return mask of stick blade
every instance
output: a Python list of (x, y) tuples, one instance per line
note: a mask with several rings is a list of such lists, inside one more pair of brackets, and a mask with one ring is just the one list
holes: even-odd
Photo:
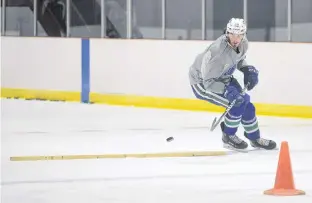
[(210, 131), (213, 131), (216, 127), (216, 122), (217, 118), (215, 117), (213, 121), (211, 126)]

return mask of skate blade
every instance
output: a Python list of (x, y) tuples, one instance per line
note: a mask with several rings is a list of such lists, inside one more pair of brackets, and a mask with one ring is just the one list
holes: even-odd
[(267, 149), (256, 147), (251, 148), (253, 149), (249, 149), (249, 151), (275, 151), (280, 149), (277, 147), (273, 149)]
[(241, 149), (235, 148), (232, 146), (228, 144), (225, 144), (224, 142), (223, 146), (224, 148), (234, 151), (244, 153), (248, 153), (249, 150), (247, 148), (245, 149)]
[(273, 149), (269, 150), (262, 148), (260, 148), (254, 147), (250, 149), (250, 148), (243, 149), (239, 149), (235, 148), (232, 146), (228, 144), (223, 144), (223, 147), (232, 151), (233, 152), (249, 153), (250, 152), (265, 151), (269, 152), (270, 151), (275, 151), (280, 149), (277, 147)]
[(217, 126), (216, 127), (216, 122), (217, 118), (215, 117), (213, 121), (211, 126), (210, 131), (213, 131)]

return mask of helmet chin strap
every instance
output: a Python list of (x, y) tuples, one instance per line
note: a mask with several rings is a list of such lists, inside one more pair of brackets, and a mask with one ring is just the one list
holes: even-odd
[(236, 48), (233, 46), (232, 45), (230, 39), (228, 35), (228, 33), (226, 33), (226, 38), (228, 45), (232, 47), (232, 48)]
[(244, 36), (240, 42), (240, 43), (237, 44), (237, 46), (234, 46), (232, 45), (227, 33), (225, 34), (226, 36), (227, 43), (232, 49), (233, 47), (233, 49), (236, 53), (240, 53), (239, 49), (238, 48), (240, 44), (245, 37), (245, 34)]
[(236, 46), (233, 46), (230, 41), (228, 41), (229, 47), (230, 45), (233, 49), (237, 49), (240, 43)]
[[(228, 35), (230, 33), (225, 32), (224, 34), (226, 35), (226, 39), (228, 43), (231, 47), (236, 48), (231, 45), (231, 42)], [(245, 33), (242, 38), (240, 42), (239, 44), (238, 42), (238, 45), (245, 39), (246, 35), (246, 33)]]

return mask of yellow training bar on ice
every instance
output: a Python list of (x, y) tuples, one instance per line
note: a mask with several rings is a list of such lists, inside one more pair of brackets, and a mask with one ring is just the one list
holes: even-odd
[(66, 155), (44, 156), (18, 156), (10, 157), (10, 161), (32, 161), (57, 160), (64, 160), (85, 159), (95, 159), (116, 158), (153, 158), (174, 157), (184, 157), (205, 156), (222, 156), (227, 155), (230, 153), (226, 151), (190, 151), (188, 152), (172, 152), (158, 153), (154, 153), (122, 154), (113, 154), (91, 155)]

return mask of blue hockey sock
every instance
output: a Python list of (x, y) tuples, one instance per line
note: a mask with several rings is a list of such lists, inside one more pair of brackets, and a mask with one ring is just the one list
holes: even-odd
[(232, 107), (232, 108), (226, 115), (224, 121), (225, 126), (224, 127), (224, 133), (226, 133), (228, 135), (233, 135), (236, 133), (239, 126), (241, 122), (242, 116), (246, 108), (246, 107), (250, 102), (250, 96), (247, 94), (244, 95), (244, 99), (245, 101), (238, 107)]
[(233, 107), (226, 115), (224, 119), (224, 124), (225, 124), (224, 128), (224, 132), (228, 135), (233, 135), (236, 133), (239, 126), (241, 122), (242, 115), (244, 107), (244, 105), (239, 106), (241, 107)]
[(257, 118), (255, 114), (255, 108), (253, 104), (251, 103), (249, 103), (246, 107), (246, 108), (243, 115), (242, 114), (242, 118), (241, 122), (244, 128), (247, 135), (247, 138), (251, 140), (255, 140), (259, 138), (260, 136), (260, 132), (259, 130)]

